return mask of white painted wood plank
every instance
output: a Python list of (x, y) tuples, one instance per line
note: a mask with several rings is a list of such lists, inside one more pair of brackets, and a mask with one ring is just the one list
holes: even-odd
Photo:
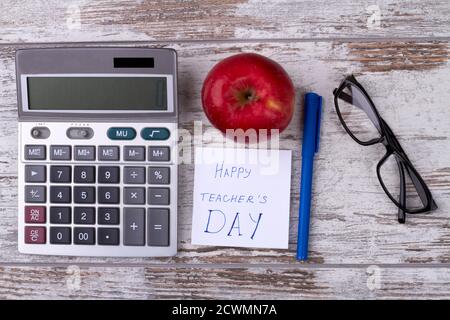
[(448, 299), (450, 295), (450, 274), (446, 268), (382, 268), (375, 266), (364, 268), (338, 268), (304, 269), (287, 268), (277, 269), (259, 267), (239, 268), (178, 268), (112, 267), (80, 267), (73, 265), (68, 267), (30, 267), (16, 266), (0, 267), (0, 299), (7, 299), (174, 299), (242, 299), (246, 300), (259, 299), (372, 299), (376, 298), (385, 299)]
[[(290, 237), (290, 250), (253, 250), (190, 246), (190, 227), (192, 212), (192, 191), (193, 165), (180, 166), (179, 227), (180, 255), (172, 259), (101, 259), (27, 256), (18, 254), (16, 238), (17, 190), (16, 165), (17, 157), (16, 142), (17, 130), (13, 54), (16, 47), (3, 47), (0, 53), (0, 113), (0, 206), (4, 208), (0, 212), (0, 261), (7, 262), (53, 263), (70, 261), (93, 263), (125, 262), (191, 263), (296, 263), (293, 258), (296, 240), (301, 135), (302, 93), (313, 90), (323, 95), (325, 100), (321, 148), (316, 166), (311, 237), (311, 261), (317, 263), (437, 263), (450, 261), (449, 243), (450, 191), (449, 104), (450, 93), (448, 85), (450, 74), (448, 42), (368, 42), (359, 44), (344, 42), (281, 43), (166, 44), (179, 51), (180, 115), (180, 127), (192, 130), (194, 121), (203, 120), (206, 129), (209, 125), (201, 109), (199, 94), (202, 82), (208, 70), (220, 59), (241, 51), (257, 52), (273, 58), (282, 64), (293, 78), (298, 94), (297, 108), (292, 123), (282, 135), (281, 148), (293, 149), (292, 201)], [(375, 166), (384, 153), (382, 147), (362, 147), (353, 142), (344, 132), (336, 116), (332, 102), (332, 90), (349, 72), (354, 72), (370, 93), (379, 109), (398, 137), (435, 196), (439, 209), (431, 215), (421, 215), (409, 219), (406, 225), (396, 223), (396, 209), (383, 192), (376, 177)]]
[(407, 0), (359, 1), (345, 0), (335, 1), (279, 0), (179, 1), (175, 0), (163, 1), (137, 0), (68, 0), (64, 1), (52, 0), (2, 0), (0, 15), (0, 43), (33, 42), (128, 41), (171, 40), (247, 39), (270, 39), (283, 38), (294, 39), (393, 37), (450, 37), (450, 6), (447, 0)]

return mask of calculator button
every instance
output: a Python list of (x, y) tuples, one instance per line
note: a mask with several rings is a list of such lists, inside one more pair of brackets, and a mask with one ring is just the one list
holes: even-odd
[(71, 187), (66, 186), (62, 187), (58, 186), (51, 186), (50, 189), (50, 202), (53, 203), (70, 203), (71, 201)]
[(30, 244), (45, 244), (46, 242), (46, 228), (44, 227), (36, 227), (26, 226), (24, 232), (25, 230), (25, 243)]
[(28, 182), (45, 182), (46, 180), (46, 166), (36, 165), (26, 165), (25, 168), (25, 181)]
[(51, 182), (60, 183), (70, 183), (71, 181), (71, 167), (69, 166), (51, 166), (50, 169), (50, 180)]
[(141, 130), (141, 135), (142, 139), (147, 140), (167, 140), (170, 136), (170, 131), (166, 128), (157, 128), (159, 127), (151, 128), (148, 127)]
[(148, 151), (148, 160), (151, 161), (169, 161), (170, 159), (170, 148), (168, 147), (149, 147)]
[(150, 184), (169, 184), (170, 182), (170, 168), (166, 167), (149, 167), (148, 172), (148, 180)]
[(119, 146), (99, 146), (98, 149), (98, 159), (102, 161), (118, 161), (119, 159)]
[(50, 223), (55, 224), (70, 224), (71, 222), (71, 207), (51, 207), (50, 210)]
[(120, 241), (120, 233), (118, 228), (98, 228), (98, 244), (101, 245), (119, 245)]
[(104, 204), (112, 203), (113, 204), (119, 203), (120, 200), (119, 187), (98, 187), (98, 202)]
[(71, 147), (69, 146), (50, 146), (50, 159), (53, 160), (71, 160)]
[(75, 146), (74, 149), (74, 158), (75, 160), (84, 161), (94, 161), (95, 159), (95, 147), (93, 146)]
[(95, 243), (95, 228), (78, 227), (74, 227), (74, 242), (75, 244), (88, 245), (94, 245)]
[(125, 146), (123, 150), (124, 154), (124, 160), (127, 161), (145, 161), (145, 147), (141, 146)]
[(77, 183), (94, 183), (95, 181), (95, 167), (93, 166), (75, 166), (74, 169), (74, 182)]
[(123, 189), (123, 193), (124, 203), (127, 204), (145, 204), (145, 188), (131, 187), (126, 187)]
[(119, 208), (115, 208), (99, 207), (98, 210), (98, 224), (105, 225), (115, 225), (119, 224), (120, 220), (119, 215)]
[(124, 245), (131, 246), (145, 246), (145, 208), (124, 208), (124, 220), (123, 224), (124, 240)]
[(131, 140), (135, 138), (136, 136), (136, 132), (134, 128), (128, 127), (112, 127), (108, 129), (107, 134), (108, 138), (112, 140)]
[(74, 223), (77, 224), (95, 224), (95, 208), (93, 207), (75, 207), (74, 210)]
[(34, 203), (42, 203), (46, 202), (46, 187), (44, 186), (25, 186), (25, 202)]
[(67, 227), (50, 227), (50, 243), (53, 244), (71, 244), (71, 228)]
[(95, 188), (93, 187), (80, 187), (76, 186), (75, 188), (74, 186), (74, 202), (77, 203), (95, 203)]
[(118, 167), (113, 167), (99, 166), (98, 169), (98, 182), (101, 183), (119, 183), (120, 179), (120, 168)]
[(46, 207), (44, 206), (25, 206), (25, 222), (28, 223), (45, 223), (46, 221)]
[(148, 246), (169, 246), (169, 209), (163, 209), (149, 208), (147, 216), (148, 226), (147, 228), (148, 232)]
[(145, 167), (124, 167), (123, 172), (124, 170), (123, 176), (124, 174), (124, 183), (127, 184), (144, 184), (145, 182)]
[(25, 159), (28, 160), (45, 160), (46, 158), (46, 146), (44, 145), (25, 145)]
[(169, 189), (167, 188), (148, 188), (148, 204), (153, 205), (169, 205), (170, 202), (169, 197)]

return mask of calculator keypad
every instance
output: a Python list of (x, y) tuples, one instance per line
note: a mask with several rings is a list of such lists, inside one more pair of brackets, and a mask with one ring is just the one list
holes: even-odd
[[(28, 162), (24, 166), (24, 243), (29, 244), (43, 244), (62, 245), (141, 246), (170, 247), (170, 197), (171, 167), (162, 163), (170, 161), (170, 146), (126, 146), (106, 145), (96, 146), (86, 145), (80, 146), (58, 145), (25, 145), (24, 157)], [(158, 162), (157, 167), (146, 162)]]

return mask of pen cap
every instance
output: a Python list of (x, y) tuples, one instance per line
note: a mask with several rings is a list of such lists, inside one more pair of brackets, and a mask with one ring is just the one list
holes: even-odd
[(305, 112), (304, 119), (303, 142), (302, 151), (302, 156), (310, 156), (317, 152), (319, 148), (320, 126), (321, 119), (322, 97), (312, 92), (310, 92), (305, 94), (305, 104), (304, 108)]

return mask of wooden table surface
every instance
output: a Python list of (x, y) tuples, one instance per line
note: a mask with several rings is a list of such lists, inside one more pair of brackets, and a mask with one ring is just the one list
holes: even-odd
[[(156, 1), (136, 0), (1, 0), (0, 29), (0, 298), (137, 298), (142, 299), (177, 298), (301, 299), (306, 298), (450, 298), (450, 53), (450, 2), (446, 0), (325, 1), (257, 0)], [(179, 56), (180, 127), (193, 131), (194, 121), (202, 120), (207, 130), (210, 126), (202, 111), (199, 94), (202, 82), (209, 69), (222, 58), (241, 52), (256, 52), (277, 60), (292, 77), (296, 87), (298, 100), (294, 117), (289, 127), (281, 136), (281, 148), (293, 150), (293, 164), (289, 250), (264, 250), (194, 246), (190, 244), (192, 206), (193, 165), (181, 165), (179, 172), (179, 254), (174, 258), (140, 259), (47, 257), (18, 254), (17, 247), (17, 116), (14, 52), (21, 47), (99, 46), (166, 47), (177, 49)], [(370, 93), (381, 114), (391, 126), (434, 195), (440, 209), (431, 214), (411, 217), (404, 226), (396, 223), (396, 208), (387, 198), (379, 185), (375, 171), (377, 163), (384, 153), (383, 146), (363, 147), (353, 142), (343, 130), (334, 111), (332, 90), (345, 76), (353, 72)], [(302, 94), (310, 90), (320, 93), (325, 99), (321, 148), (316, 167), (310, 246), (311, 260), (307, 263), (298, 263), (294, 258), (298, 213)]]

